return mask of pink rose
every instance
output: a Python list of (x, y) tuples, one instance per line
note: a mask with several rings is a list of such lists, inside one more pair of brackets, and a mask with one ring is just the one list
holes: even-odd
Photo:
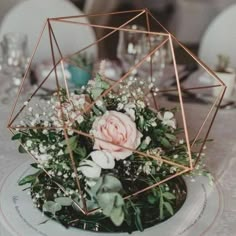
[[(102, 116), (97, 118), (93, 124), (93, 129), (95, 136), (100, 139), (95, 139), (94, 149), (99, 150), (105, 150), (111, 153), (113, 157), (117, 160), (124, 159), (131, 155), (133, 151), (122, 148), (125, 147), (132, 149), (136, 149), (140, 145), (142, 134), (137, 130), (135, 122), (127, 115), (123, 113), (115, 111), (108, 111)], [(116, 145), (121, 145), (121, 147)]]

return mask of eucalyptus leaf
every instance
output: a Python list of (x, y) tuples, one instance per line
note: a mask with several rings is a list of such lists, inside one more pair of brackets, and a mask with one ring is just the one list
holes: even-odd
[(163, 204), (167, 210), (172, 216), (174, 213), (173, 209), (170, 203), (168, 202), (163, 202)]
[(112, 221), (115, 224), (113, 225), (119, 226), (123, 223), (124, 219), (124, 212), (122, 208), (123, 207), (119, 207), (117, 208), (113, 208), (113, 211), (112, 209), (110, 217)]
[(169, 192), (165, 192), (164, 194), (163, 192), (163, 197), (169, 200), (172, 200), (176, 198), (175, 195)]
[(116, 177), (109, 175), (105, 175), (103, 180), (102, 191), (105, 192), (118, 192), (122, 190), (122, 183), (121, 185), (120, 179), (119, 181)]
[(141, 218), (141, 212), (139, 208), (135, 208), (135, 224), (137, 229), (142, 232), (143, 231), (144, 231)]
[(89, 192), (91, 196), (92, 197), (96, 196), (98, 194), (99, 190), (101, 187), (103, 183), (103, 177), (101, 177), (97, 179), (96, 184), (92, 187), (91, 188)]
[(94, 87), (91, 91), (91, 94), (94, 100), (96, 99), (103, 93), (104, 89), (97, 87), (95, 89)]
[(60, 204), (53, 201), (48, 201), (44, 203), (43, 206), (43, 211), (52, 213), (54, 216), (56, 212), (61, 210), (62, 208), (62, 206)]
[(97, 197), (97, 199), (98, 203), (102, 210), (104, 215), (109, 216), (110, 216), (112, 211), (114, 207), (115, 199), (115, 197), (117, 193), (100, 193)]
[(71, 198), (67, 197), (58, 197), (60, 198), (55, 198), (55, 202), (61, 205), (62, 206), (71, 206), (73, 201), (72, 200)]

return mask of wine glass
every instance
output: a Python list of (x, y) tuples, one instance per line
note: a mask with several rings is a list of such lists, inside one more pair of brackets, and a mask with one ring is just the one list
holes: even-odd
[[(1, 43), (0, 43), (2, 55), (1, 66), (2, 73), (6, 75), (10, 79), (8, 83), (8, 87), (5, 91), (6, 95), (7, 93), (8, 100), (17, 93), (22, 78), (25, 71), (26, 66), (28, 58), (27, 55), (27, 37), (25, 34), (12, 32), (13, 33), (8, 33), (3, 36), (3, 39)], [(6, 103), (6, 98), (3, 98), (4, 102)]]
[[(119, 39), (117, 51), (117, 56), (120, 60), (122, 63), (124, 71), (126, 72), (134, 65), (140, 60), (143, 54), (143, 46), (145, 43), (145, 35), (142, 33), (130, 31), (120, 30), (119, 35)], [(145, 28), (141, 26), (135, 25), (129, 25), (125, 27), (125, 29), (138, 30), (145, 30)]]

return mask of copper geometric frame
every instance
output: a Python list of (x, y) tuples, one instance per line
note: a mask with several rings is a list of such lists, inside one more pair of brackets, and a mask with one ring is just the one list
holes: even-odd
[[(155, 19), (148, 9), (100, 14), (86, 15), (63, 17), (49, 18), (45, 23), (33, 53), (29, 64), (22, 82), (8, 122), (8, 128), (13, 134), (17, 130), (24, 130), (25, 126), (13, 125), (18, 116), (22, 113), (26, 106), (26, 103), (18, 110), (16, 110), (16, 106), (19, 100), (25, 81), (30, 70), (31, 64), (39, 45), (42, 36), (44, 31), (48, 30), (50, 42), (50, 46), (52, 55), (53, 67), (50, 72), (46, 77), (39, 85), (32, 95), (28, 98), (27, 102), (30, 102), (34, 95), (39, 91), (41, 87), (47, 80), (54, 71), (55, 75), (57, 92), (60, 88), (57, 72), (57, 66), (61, 66), (62, 70), (64, 71), (64, 62), (68, 60), (69, 56), (63, 56), (53, 30), (52, 23), (55, 22), (60, 23), (84, 25), (88, 27), (108, 29), (112, 31), (106, 35), (84, 48), (75, 53), (78, 54), (97, 44), (114, 33), (120, 31), (127, 31), (150, 35), (162, 35), (165, 39), (138, 62), (124, 75), (120, 79), (115, 82), (101, 95), (93, 103), (88, 106), (84, 112), (86, 112), (90, 110), (97, 100), (107, 95), (113, 88), (126, 79), (133, 70), (138, 68), (147, 58), (152, 57), (153, 53), (154, 53), (165, 44), (168, 43), (170, 47), (172, 56), (177, 88), (180, 105), (184, 131), (189, 159), (189, 165), (185, 166), (169, 160), (135, 150), (133, 150), (128, 147), (119, 146), (142, 156), (146, 156), (161, 161), (166, 164), (180, 168), (182, 170), (163, 180), (154, 184), (153, 185), (124, 197), (124, 199), (134, 196), (150, 189), (178, 176), (193, 170), (200, 158), (201, 153), (205, 144), (216, 115), (220, 104), (224, 95), (226, 87), (222, 81), (215, 75), (213, 71), (209, 68), (184, 46)], [(219, 95), (215, 100), (209, 112), (206, 116), (204, 121), (194, 139), (192, 145), (190, 143), (182, 94), (183, 90), (180, 84), (179, 76), (173, 43), (176, 43), (192, 57), (198, 64), (201, 67), (220, 84), (201, 87), (184, 88), (184, 90), (194, 90), (208, 88), (221, 87), (222, 89)], [(120, 26), (118, 27), (91, 24), (87, 23), (87, 24), (76, 21), (82, 17), (92, 17), (108, 15), (120, 15), (128, 13), (135, 13), (135, 16)], [(72, 151), (68, 142), (67, 127), (65, 122), (62, 127), (52, 127), (48, 128), (43, 126), (33, 126), (28, 128), (39, 129), (55, 129), (62, 128), (64, 131), (65, 140), (67, 141), (72, 167), (75, 174), (76, 183), (83, 202), (83, 207), (80, 207), (75, 201), (75, 203), (83, 213), (87, 215), (97, 210), (95, 209), (88, 211), (85, 200), (83, 197), (83, 191), (80, 187), (79, 179)], [(205, 127), (206, 122), (210, 119), (210, 116), (212, 116), (211, 120), (199, 152), (197, 160), (194, 164), (192, 161), (191, 154), (191, 149), (197, 140), (200, 134)], [(128, 29), (124, 27), (140, 16), (145, 16), (146, 18), (147, 30)], [(150, 19), (151, 19), (161, 26), (164, 32), (152, 32), (150, 29)], [(72, 130), (77, 134), (86, 136), (92, 139), (101, 139), (90, 134), (77, 130)], [(67, 80), (64, 73), (64, 79), (65, 86), (67, 93), (67, 97), (69, 95)], [(55, 53), (55, 49), (60, 53), (60, 59), (56, 61)], [(150, 64), (150, 75), (152, 76), (153, 69), (151, 59)], [(164, 92), (172, 91), (174, 90), (158, 90), (159, 95)], [(61, 113), (63, 114), (60, 98), (58, 96), (58, 100), (60, 104)], [(36, 157), (30, 153), (28, 154), (37, 162)], [(60, 185), (56, 183), (61, 190), (65, 192), (65, 189)], [(50, 174), (45, 170), (44, 170), (48, 175), (50, 178)], [(110, 143), (109, 141), (103, 140), (102, 141)], [(150, 91), (151, 95), (154, 91)], [(158, 109), (156, 104), (156, 109)]]

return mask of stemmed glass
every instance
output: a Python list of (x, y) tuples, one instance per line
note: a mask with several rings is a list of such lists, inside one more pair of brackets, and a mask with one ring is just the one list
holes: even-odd
[[(118, 47), (117, 52), (117, 56), (122, 63), (124, 72), (127, 72), (129, 69), (162, 43), (164, 39), (164, 37), (160, 35), (156, 35), (152, 34), (129, 31), (120, 30), (119, 37)], [(138, 81), (146, 79), (148, 83), (143, 83), (143, 89), (149, 90), (151, 84), (157, 86), (160, 84), (166, 64), (168, 61), (168, 49), (167, 44), (156, 50), (152, 56), (148, 57), (144, 63), (140, 66), (138, 72), (135, 69), (130, 76), (132, 81), (135, 81), (135, 77), (139, 79), (136, 80)], [(125, 28), (127, 29), (147, 31), (144, 27), (136, 25), (130, 25)], [(150, 65), (152, 62), (152, 73), (150, 77)], [(141, 85), (137, 85), (138, 87)]]
[(28, 58), (27, 55), (27, 37), (25, 34), (19, 33), (8, 33), (3, 36), (3, 39), (1, 43), (0, 43), (2, 55), (1, 68), (3, 74), (10, 78), (9, 82), (8, 83), (8, 87), (5, 91), (6, 95), (7, 93), (7, 98), (3, 98), (2, 102), (7, 103), (7, 102), (11, 97), (15, 95), (21, 82), (21, 80), (25, 71), (26, 66)]
[[(124, 71), (127, 72), (131, 66), (135, 65), (141, 58), (143, 54), (143, 46), (145, 43), (145, 35), (141, 33), (129, 31), (120, 30), (119, 35), (119, 39), (117, 51), (117, 56), (120, 60), (122, 63)], [(127, 29), (138, 30), (145, 30), (145, 28), (141, 26), (135, 25), (129, 25), (125, 28)]]

